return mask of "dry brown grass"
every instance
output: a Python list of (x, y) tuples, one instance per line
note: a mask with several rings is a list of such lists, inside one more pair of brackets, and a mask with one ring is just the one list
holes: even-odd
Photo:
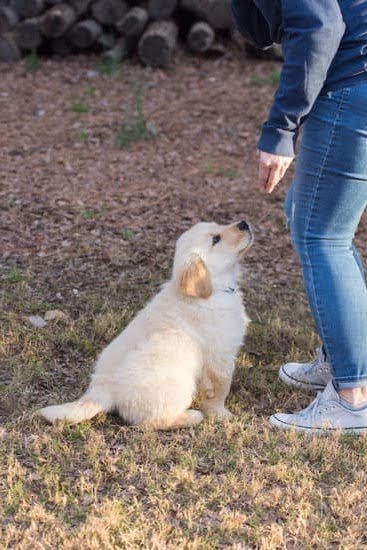
[[(268, 199), (259, 195), (253, 185), (256, 169), (253, 152), (257, 132), (274, 89), (268, 78), (275, 66), (242, 62), (234, 57), (217, 62), (182, 59), (168, 74), (126, 65), (122, 75), (87, 77), (87, 69), (94, 69), (94, 60), (80, 59), (69, 63), (43, 62), (35, 75), (26, 75), (22, 67), (2, 68), (1, 91), (7, 93), (4, 130), (0, 136), (1, 216), (3, 235), (0, 322), (0, 540), (2, 549), (201, 548), (361, 548), (367, 545), (366, 529), (367, 439), (350, 437), (318, 438), (270, 430), (266, 419), (275, 410), (302, 407), (312, 398), (282, 386), (277, 379), (277, 368), (283, 360), (309, 357), (317, 342), (299, 283), (299, 274), (282, 221), (282, 193)], [(116, 416), (101, 417), (75, 427), (49, 427), (32, 414), (38, 407), (79, 395), (85, 387), (97, 353), (131, 318), (169, 273), (174, 239), (184, 228), (199, 219), (232, 220), (248, 215), (257, 228), (257, 242), (246, 262), (245, 300), (253, 321), (238, 366), (229, 403), (235, 418), (221, 425), (206, 421), (195, 429), (162, 434), (128, 427)], [(134, 96), (137, 81), (145, 86), (144, 113), (158, 130), (157, 138), (121, 150), (114, 144), (123, 101)], [(34, 329), (26, 318), (58, 307), (69, 314), (69, 319), (50, 322), (44, 329)], [(76, 113), (70, 107), (76, 100), (88, 103), (88, 112)], [(37, 119), (33, 113), (35, 108), (46, 108), (46, 116)], [(264, 83), (253, 85), (255, 73), (261, 75)], [(365, 231), (360, 232), (360, 243), (366, 243)]]

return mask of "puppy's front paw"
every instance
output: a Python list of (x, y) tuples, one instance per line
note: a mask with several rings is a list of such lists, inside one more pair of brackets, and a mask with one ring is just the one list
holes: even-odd
[(210, 388), (212, 389), (206, 389), (205, 392), (205, 398), (208, 399), (213, 399), (215, 396), (214, 388)]
[(221, 408), (212, 408), (205, 410), (206, 415), (211, 418), (221, 421), (222, 420), (229, 419), (234, 416), (233, 415), (229, 410), (224, 407), (219, 407)]

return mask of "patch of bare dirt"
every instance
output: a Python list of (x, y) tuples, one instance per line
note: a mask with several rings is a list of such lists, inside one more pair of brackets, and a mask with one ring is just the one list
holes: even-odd
[[(130, 63), (123, 64), (119, 74), (103, 75), (96, 71), (97, 58), (81, 57), (65, 61), (43, 60), (36, 74), (27, 73), (23, 64), (12, 66), (1, 65), (0, 104), (1, 115), (0, 152), (0, 203), (1, 259), (2, 267), (16, 267), (33, 275), (34, 288), (42, 288), (42, 295), (52, 301), (58, 292), (70, 294), (89, 288), (105, 287), (106, 280), (119, 276), (134, 284), (152, 278), (162, 279), (168, 275), (175, 238), (187, 227), (199, 220), (231, 221), (245, 217), (255, 225), (257, 241), (247, 260), (251, 276), (261, 282), (285, 285), (299, 274), (283, 222), (282, 203), (285, 186), (271, 197), (261, 195), (256, 188), (256, 142), (275, 90), (272, 75), (281, 68), (278, 63), (252, 60), (234, 52), (218, 60), (179, 56), (169, 71), (155, 71)], [(117, 145), (117, 136), (123, 123), (134, 118), (136, 97), (141, 90), (144, 118), (157, 132), (155, 139), (143, 140), (124, 148)]]

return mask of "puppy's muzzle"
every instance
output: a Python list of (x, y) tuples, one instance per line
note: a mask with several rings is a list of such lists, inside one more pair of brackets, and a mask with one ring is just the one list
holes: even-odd
[[(248, 240), (245, 246), (245, 247), (240, 250), (240, 253), (242, 253), (246, 250), (252, 246), (254, 239), (254, 235), (253, 230), (251, 226), (247, 221), (243, 220), (240, 221), (240, 222), (236, 224), (236, 227), (243, 233), (248, 235)], [(245, 236), (244, 234), (244, 238), (246, 238)]]

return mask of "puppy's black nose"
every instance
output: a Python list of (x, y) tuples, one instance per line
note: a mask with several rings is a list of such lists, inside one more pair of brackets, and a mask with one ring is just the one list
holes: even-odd
[(249, 231), (250, 229), (250, 228), (247, 222), (243, 220), (237, 224), (238, 229), (241, 231)]

